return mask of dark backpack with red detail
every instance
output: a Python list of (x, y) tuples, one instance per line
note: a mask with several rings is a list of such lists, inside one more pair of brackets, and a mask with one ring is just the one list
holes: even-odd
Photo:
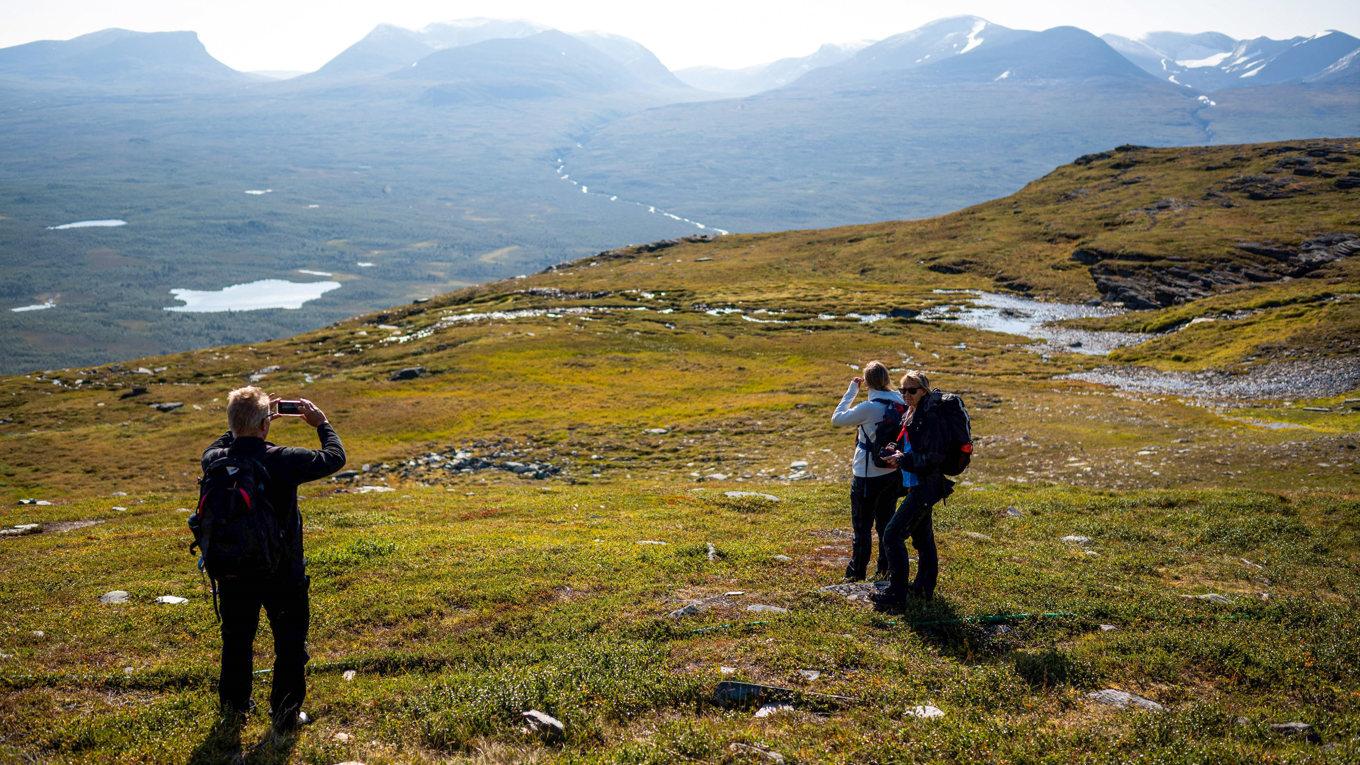
[(945, 475), (956, 476), (963, 472), (970, 463), (973, 450), (970, 418), (963, 401), (957, 394), (943, 393), (933, 415), (941, 419), (941, 429), (944, 437), (945, 457), (941, 470)]
[(195, 539), (188, 549), (200, 551), (199, 566), (213, 582), (215, 596), (217, 582), (224, 579), (268, 577), (277, 571), (284, 554), (282, 534), (275, 511), (266, 495), (265, 486), (269, 478), (267, 471), (256, 459), (229, 455), (209, 463), (200, 481), (200, 498), (196, 512), (187, 520)]

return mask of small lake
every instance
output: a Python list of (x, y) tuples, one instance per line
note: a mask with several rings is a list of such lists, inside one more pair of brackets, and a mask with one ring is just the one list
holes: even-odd
[(88, 220), (80, 221), (59, 225), (45, 227), (49, 230), (63, 230), (84, 228), (105, 227), (117, 227), (127, 225), (127, 221), (119, 219), (102, 219), (100, 220)]
[(1051, 323), (1071, 319), (1114, 316), (1123, 312), (1110, 307), (1039, 301), (1018, 296), (970, 290), (953, 292), (939, 291), (945, 294), (958, 294), (967, 298), (967, 303), (933, 307), (922, 312), (918, 318), (928, 321), (949, 321), (976, 329), (1012, 334), (1043, 341), (1037, 349), (1047, 351), (1053, 350), (1098, 355), (1104, 355), (1117, 348), (1142, 342), (1149, 335), (1120, 332), (1088, 331), (1056, 326)]
[(198, 313), (244, 311), (280, 308), (285, 309), (299, 309), (305, 303), (342, 286), (336, 281), (294, 282), (278, 279), (269, 279), (231, 286), (215, 291), (203, 291), (184, 289), (171, 289), (171, 294), (185, 305), (164, 307), (165, 311)]

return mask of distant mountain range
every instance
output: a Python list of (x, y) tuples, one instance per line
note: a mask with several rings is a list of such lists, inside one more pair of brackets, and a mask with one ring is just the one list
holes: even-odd
[[(1011, 29), (969, 16), (944, 19), (870, 44), (826, 46), (811, 55), (738, 70), (700, 68), (671, 73), (647, 48), (627, 38), (595, 33), (566, 33), (526, 22), (476, 19), (406, 29), (381, 25), (314, 72), (283, 79), (237, 72), (212, 58), (192, 32), (144, 33), (116, 30), (0, 50), (0, 308), (55, 304), (41, 311), (0, 312), (0, 370), (34, 368), (283, 335), (460, 284), (517, 274), (617, 245), (694, 233), (817, 227), (932, 215), (1004, 195), (1065, 161), (1122, 144), (1189, 145), (1360, 134), (1360, 40), (1338, 31), (1290, 40), (1236, 40), (1220, 34), (1155, 33), (1136, 41), (1065, 27), (1034, 31)], [(225, 316), (166, 312), (171, 289), (205, 289), (298, 273), (332, 275), (341, 285), (295, 311), (272, 310)], [(48, 229), (76, 221), (124, 219), (116, 228)]]

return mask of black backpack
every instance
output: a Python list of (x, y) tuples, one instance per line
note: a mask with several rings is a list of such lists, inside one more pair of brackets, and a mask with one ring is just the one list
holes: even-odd
[(891, 401), (874, 401), (885, 405), (884, 415), (875, 425), (872, 435), (861, 425), (861, 430), (868, 440), (863, 443), (863, 447), (877, 467), (886, 468), (895, 467), (882, 459), (882, 452), (889, 444), (897, 443), (903, 430), (903, 419), (907, 406)]
[(950, 393), (942, 394), (933, 414), (940, 419), (940, 431), (943, 435), (945, 451), (944, 458), (941, 468), (945, 475), (956, 476), (963, 472), (970, 463), (973, 450), (970, 418), (963, 401), (958, 395)]
[(199, 567), (210, 579), (216, 604), (217, 582), (223, 579), (270, 576), (277, 571), (284, 554), (282, 534), (275, 511), (265, 494), (265, 485), (269, 478), (267, 470), (254, 458), (227, 455), (208, 464), (200, 481), (200, 498), (196, 512), (187, 520), (195, 541), (188, 546), (191, 553), (197, 548), (200, 552)]

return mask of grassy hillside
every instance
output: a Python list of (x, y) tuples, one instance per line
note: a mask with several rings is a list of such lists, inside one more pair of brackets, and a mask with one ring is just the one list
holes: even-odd
[[(1147, 371), (1252, 374), (1353, 367), (1359, 278), (1346, 255), (1297, 277), (1239, 284), (1220, 274), (1202, 299), (1080, 323), (1159, 334), (1106, 358), (914, 314), (970, 300), (959, 289), (1008, 290), (1079, 302), (1102, 297), (1081, 250), (1102, 252), (1134, 288), (1176, 274), (1265, 272), (1290, 259), (1236, 248), (1247, 241), (1290, 252), (1323, 234), (1357, 233), (1356, 193), (1335, 183), (1360, 165), (1357, 141), (1202, 149), (1120, 151), (1061, 168), (1011, 197), (931, 220), (638, 247), (352, 319), (292, 339), (0, 379), (0, 521), (44, 524), (42, 533), (0, 540), (0, 686), (0, 759), (58, 761), (213, 760), (232, 744), (212, 728), (214, 627), (209, 602), (183, 548), (199, 450), (223, 429), (223, 396), (254, 373), (268, 390), (317, 400), (344, 436), (357, 477), (312, 485), (303, 492), (314, 597), (312, 707), (320, 721), (294, 741), (252, 748), (255, 761), (761, 761), (763, 747), (794, 761), (1056, 760), (1289, 761), (1356, 759), (1360, 724), (1357, 621), (1360, 414), (1353, 389), (1232, 401), (1127, 392), (1065, 376), (1130, 363)], [(853, 437), (826, 422), (854, 367), (876, 357), (898, 370), (921, 367), (970, 403), (979, 454), (956, 495), (936, 513), (943, 572), (938, 600), (902, 615), (883, 615), (820, 587), (837, 582), (847, 553), (846, 460)], [(714, 700), (723, 678), (795, 688), (794, 710), (759, 718)], [(519, 713), (535, 707), (566, 722), (566, 741), (549, 743), (520, 732)], [(1162, 703), (1163, 713), (1111, 709), (1086, 697), (1112, 687)], [(1323, 147), (1332, 178), (1267, 171)], [(1251, 200), (1239, 177), (1287, 178), (1290, 196)], [(1312, 724), (1318, 743), (1269, 728), (1292, 720)], [(274, 440), (306, 444), (311, 436), (285, 420)], [(103, 606), (97, 597), (116, 588), (132, 593), (129, 604)], [(248, 749), (264, 732), (258, 718), (244, 732)], [(153, 602), (164, 593), (190, 598), (180, 607)], [(923, 720), (911, 712), (929, 704), (945, 715)], [(694, 601), (699, 614), (667, 616)], [(728, 497), (736, 489), (778, 498)]]

